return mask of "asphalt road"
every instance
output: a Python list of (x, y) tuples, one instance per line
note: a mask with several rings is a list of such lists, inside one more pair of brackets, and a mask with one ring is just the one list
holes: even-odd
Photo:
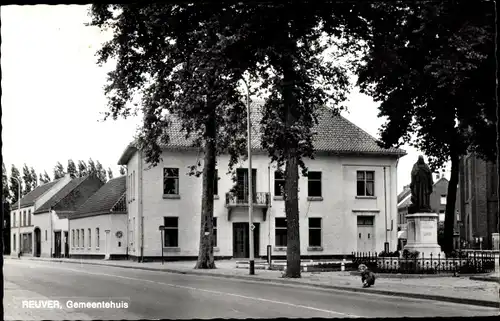
[[(6, 259), (4, 266), (5, 293), (4, 298), (4, 313), (6, 320), (49, 319), (55, 320), (64, 319), (80, 320), (99, 319), (159, 319), (225, 318), (330, 317), (402, 317), (469, 316), (497, 316), (499, 309), (434, 301), (313, 288), (290, 286), (202, 276), (198, 276), (100, 266), (24, 260)], [(129, 307), (120, 309), (76, 308), (67, 306), (68, 301), (79, 302), (102, 302), (127, 303)], [(61, 308), (49, 308), (36, 309), (21, 306), (32, 299), (57, 300)]]

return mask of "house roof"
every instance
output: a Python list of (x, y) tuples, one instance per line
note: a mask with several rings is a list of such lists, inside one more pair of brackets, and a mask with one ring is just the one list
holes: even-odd
[(122, 213), (126, 212), (125, 200), (126, 186), (126, 176), (119, 176), (121, 177), (114, 178), (110, 180), (105, 184), (72, 214), (68, 217), (71, 219), (87, 216), (91, 214), (104, 214), (114, 212)]
[[(322, 106), (318, 113), (318, 124), (313, 126), (313, 130), (316, 134), (313, 140), (313, 145), (315, 150), (321, 152), (326, 152), (338, 154), (363, 154), (380, 155), (401, 157), (407, 154), (403, 149), (391, 148), (386, 149), (379, 147), (375, 138), (342, 116), (334, 114), (332, 110)], [(182, 130), (182, 126), (180, 121), (172, 116), (170, 125), (167, 131), (169, 138), (169, 144), (160, 144), (164, 148), (188, 148), (193, 147), (194, 137), (186, 138), (186, 132)], [(263, 115), (262, 110), (263, 106), (263, 102), (259, 101), (252, 102), (252, 149), (261, 150), (261, 136), (260, 123)], [(138, 149), (133, 141), (125, 150), (119, 160), (119, 165), (125, 165), (133, 154)]]
[(75, 178), (71, 180), (60, 190), (56, 193), (48, 200), (37, 209), (33, 214), (37, 214), (47, 212), (56, 205), (76, 188), (83, 182), (93, 176), (86, 176)]
[[(60, 179), (44, 184), (38, 186), (32, 191), (23, 196), (20, 201), (21, 208), (30, 206), (34, 205), (35, 201), (46, 192), (56, 184)], [(18, 202), (17, 202), (12, 205), (11, 209), (15, 211), (18, 207)]]

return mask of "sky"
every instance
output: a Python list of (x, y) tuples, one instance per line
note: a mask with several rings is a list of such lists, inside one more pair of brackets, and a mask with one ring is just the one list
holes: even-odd
[[(20, 170), (25, 163), (41, 174), (45, 169), (52, 178), (54, 165), (59, 161), (66, 167), (68, 159), (79, 160), (98, 159), (105, 168), (110, 167), (117, 177), (119, 167), (117, 163), (121, 154), (132, 139), (141, 121), (139, 117), (125, 119), (101, 121), (107, 108), (107, 102), (103, 89), (106, 82), (106, 73), (112, 69), (112, 64), (102, 67), (97, 66), (95, 53), (111, 34), (102, 32), (97, 28), (85, 26), (84, 23), (89, 22), (88, 5), (35, 5), (31, 6), (1, 6), (1, 22), (2, 108), (2, 156), (9, 175), (12, 163)], [(378, 104), (355, 88), (349, 97), (348, 110), (341, 114), (374, 137), (378, 137), (378, 130), (385, 120), (377, 117)], [(410, 171), (420, 152), (414, 148), (402, 146), (409, 153), (398, 162), (398, 192), (410, 182)], [(449, 167), (444, 176), (449, 178)]]

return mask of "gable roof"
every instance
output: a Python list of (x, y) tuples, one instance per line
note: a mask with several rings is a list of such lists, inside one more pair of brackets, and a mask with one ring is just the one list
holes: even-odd
[(121, 177), (114, 178), (110, 180), (105, 184), (72, 214), (68, 217), (71, 219), (93, 215), (104, 214), (108, 214), (112, 212), (126, 213), (126, 201), (125, 197), (126, 189), (126, 176), (119, 176)]
[(33, 214), (37, 214), (47, 212), (56, 205), (69, 194), (81, 184), (86, 180), (91, 178), (91, 175), (75, 178), (70, 181), (60, 190), (56, 193), (48, 200), (37, 209)]
[[(61, 180), (57, 179), (48, 183), (37, 186), (34, 190), (28, 193), (24, 196), (21, 198), (20, 203), (21, 208), (25, 207), (32, 206), (34, 205), (36, 200), (51, 188), (57, 183)], [(18, 206), (18, 201), (11, 206), (12, 211), (13, 210), (17, 210)]]
[[(318, 108), (318, 124), (313, 126), (312, 131), (316, 133), (313, 140), (313, 144), (315, 151), (332, 153), (337, 154), (362, 154), (381, 155), (401, 157), (407, 154), (404, 150), (396, 148), (390, 148), (386, 149), (379, 147), (375, 138), (342, 116), (333, 114), (333, 111), (325, 107)], [(194, 137), (186, 138), (186, 132), (182, 130), (182, 125), (180, 120), (171, 116), (171, 123), (166, 132), (169, 136), (169, 144), (160, 144), (164, 148), (188, 148), (193, 147)], [(263, 102), (255, 100), (252, 104), (251, 120), (252, 118), (252, 149), (258, 150), (262, 150), (261, 143), (261, 127), (260, 123), (263, 115)], [(118, 165), (125, 165), (133, 154), (137, 149), (136, 145), (133, 141), (126, 149), (120, 158)]]

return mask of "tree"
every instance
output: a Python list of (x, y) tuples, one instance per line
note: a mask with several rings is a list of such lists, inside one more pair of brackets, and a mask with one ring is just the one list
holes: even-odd
[(62, 178), (66, 175), (63, 165), (59, 162), (58, 161), (54, 169), (54, 180), (56, 180)]
[(125, 166), (121, 165), (123, 166), (120, 166), (119, 172), (121, 176), (125, 175), (126, 173), (126, 171)]
[(31, 192), (32, 188), (32, 180), (31, 173), (27, 165), (25, 164), (24, 163), (23, 170), (23, 179), (24, 183), (23, 196)]
[(96, 177), (98, 173), (97, 172), (96, 166), (92, 158), (89, 158), (88, 163), (87, 171), (87, 175), (96, 175)]
[(113, 179), (113, 173), (111, 169), (111, 168), (108, 167), (108, 172), (107, 170), (108, 178), (109, 180)]
[(72, 159), (69, 159), (68, 161), (67, 168), (67, 172), (70, 176), (72, 179), (77, 177), (77, 171), (76, 166)]
[(79, 160), (78, 165), (78, 177), (82, 177), (88, 175), (88, 169), (86, 164), (83, 160)]
[(96, 174), (97, 176), (101, 181), (105, 182), (107, 181), (106, 176), (106, 171), (103, 167), (101, 163), (98, 161), (97, 160), (95, 166), (96, 170)]
[(9, 186), (6, 168), (4, 163), (2, 161), (2, 199), (3, 203), (10, 202), (8, 201), (12, 198), (11, 197), (9, 189)]
[(23, 194), (22, 188), (21, 177), (19, 170), (12, 164), (11, 170), (10, 181), (10, 190), (11, 200), (12, 204), (15, 204), (19, 199), (18, 194), (19, 196), (19, 187), (21, 191), (21, 198)]
[(38, 185), (38, 177), (33, 167), (30, 168), (31, 176), (32, 190), (34, 190)]
[(48, 175), (46, 171), (44, 171), (43, 183), (49, 183), (51, 180), (50, 176)]
[(144, 117), (144, 123), (138, 138), (139, 147), (143, 150), (147, 161), (153, 166), (159, 162), (161, 145), (169, 142), (169, 128), (172, 122), (180, 122), (182, 129), (195, 141), (193, 145), (204, 150), (203, 172), (199, 171), (197, 164), (191, 166), (191, 175), (202, 176), (202, 194), (199, 256), (195, 268), (215, 268), (212, 242), (213, 199), (216, 157), (219, 152), (226, 151), (231, 154), (230, 169), (243, 148), (245, 126), (245, 109), (236, 85), (243, 73), (245, 60), (235, 58), (236, 51), (231, 55), (221, 54), (231, 41), (230, 34), (224, 27), (232, 22), (234, 10), (229, 6), (224, 7), (202, 4), (194, 6), (184, 4), (180, 5), (138, 5), (114, 6), (116, 16), (112, 15), (107, 5), (96, 5), (92, 6), (93, 24), (102, 27), (112, 24), (116, 32), (113, 39), (104, 45), (99, 54), (101, 63), (114, 56), (118, 58), (116, 69), (111, 73), (106, 91), (108, 95), (110, 111), (106, 117), (128, 116), (130, 112), (125, 103), (131, 100), (133, 91), (141, 91)]
[[(471, 5), (465, 2), (420, 2), (391, 4), (380, 3), (360, 5), (356, 13), (362, 16), (369, 27), (355, 33), (367, 43), (368, 51), (356, 69), (359, 84), (363, 92), (368, 94), (381, 103), (379, 116), (387, 117), (388, 121), (381, 129), (381, 146), (388, 147), (409, 143), (427, 154), (432, 169), (441, 167), (446, 161), (451, 160), (451, 178), (448, 186), (443, 245), (443, 250), (448, 253), (453, 249), (453, 228), (460, 156), (472, 150), (485, 159), (495, 160), (495, 147), (490, 137), (494, 136), (495, 106), (495, 81), (494, 28), (491, 2), (483, 2)], [(416, 134), (415, 140), (411, 140), (411, 134)]]

